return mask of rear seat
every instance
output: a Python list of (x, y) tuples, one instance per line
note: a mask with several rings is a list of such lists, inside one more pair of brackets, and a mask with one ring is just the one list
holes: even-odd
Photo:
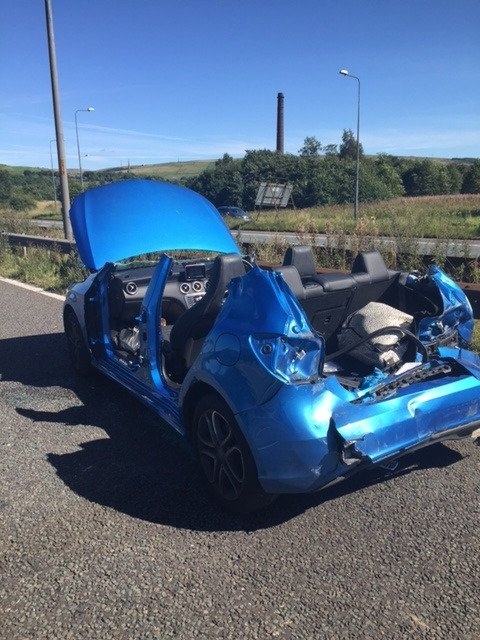
[(283, 266), (294, 266), (297, 270), (300, 276), (302, 282), (305, 288), (314, 287), (318, 285), (316, 281), (316, 268), (314, 259), (312, 249), (309, 245), (294, 245), (287, 248), (283, 261)]
[[(339, 326), (353, 292), (355, 282), (351, 276), (337, 273), (329, 274), (317, 274), (312, 249), (309, 245), (296, 245), (288, 248), (285, 254), (282, 267), (275, 270), (282, 273), (293, 292), (299, 300), (312, 326), (327, 339), (333, 335)], [(292, 270), (296, 271), (297, 277), (292, 276)], [(290, 283), (294, 281), (294, 286)]]
[(345, 312), (349, 305), (355, 290), (355, 282), (351, 275), (345, 274), (330, 273), (332, 274), (320, 274), (315, 278), (318, 284), (317, 295), (313, 296), (308, 296), (302, 304), (313, 327), (327, 340), (332, 337), (340, 326), (345, 316)]
[[(301, 303), (312, 326), (328, 340), (337, 331), (348, 316), (368, 303), (379, 299), (398, 276), (399, 272), (388, 270), (379, 251), (360, 252), (353, 262), (351, 274), (335, 273), (327, 273), (317, 274), (312, 249), (309, 245), (296, 245), (288, 248), (285, 254), (282, 267), (275, 270), (282, 273), (293, 292)], [(298, 272), (298, 276), (292, 272), (292, 267)]]
[(370, 302), (379, 300), (393, 282), (397, 280), (400, 272), (396, 271), (388, 270), (381, 255), (378, 251), (367, 251), (357, 254), (352, 266), (351, 276), (355, 282), (355, 291), (347, 310), (346, 316), (358, 310)]

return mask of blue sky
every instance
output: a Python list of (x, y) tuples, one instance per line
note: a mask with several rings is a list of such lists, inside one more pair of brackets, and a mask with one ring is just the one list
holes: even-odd
[[(361, 78), (361, 139), (365, 152), (434, 157), (480, 157), (480, 0), (52, 0), (62, 114), (68, 168), (78, 168), (74, 110), (94, 106), (95, 112), (78, 114), (83, 169), (195, 159), (216, 159), (227, 153), (240, 158), (247, 149), (276, 148), (276, 93), (285, 95), (285, 150), (296, 154), (306, 136), (316, 136), (323, 144), (339, 143), (343, 128), (356, 129), (357, 81), (338, 75), (342, 67)], [(43, 0), (0, 0), (1, 24), (0, 164), (50, 167), (50, 142), (55, 136)]]

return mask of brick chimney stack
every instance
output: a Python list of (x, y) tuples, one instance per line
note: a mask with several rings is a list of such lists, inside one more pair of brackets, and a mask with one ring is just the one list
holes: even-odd
[(277, 128), (276, 151), (277, 153), (282, 154), (284, 153), (284, 95), (280, 92), (277, 96)]

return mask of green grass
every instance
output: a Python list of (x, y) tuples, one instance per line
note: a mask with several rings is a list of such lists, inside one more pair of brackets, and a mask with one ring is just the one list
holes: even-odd
[[(376, 249), (381, 252), (389, 268), (405, 270), (424, 270), (424, 260), (419, 250), (417, 238), (432, 238), (436, 240), (433, 252), (433, 260), (445, 269), (454, 279), (467, 282), (480, 282), (480, 267), (476, 260), (469, 258), (469, 250), (466, 240), (480, 238), (480, 195), (403, 198), (361, 206), (359, 219), (354, 220), (351, 206), (316, 207), (311, 209), (255, 212), (250, 223), (242, 223), (241, 229), (277, 232), (292, 231), (297, 234), (297, 242), (315, 246), (317, 234), (327, 234), (327, 248), (316, 250), (317, 268), (333, 268), (348, 270), (351, 264), (352, 256), (359, 251)], [(286, 243), (280, 236), (274, 241), (256, 246), (256, 254), (267, 262), (279, 262), (286, 248)], [(456, 250), (459, 255), (464, 257), (464, 261), (449, 260), (448, 252), (449, 244), (452, 239), (458, 240)], [(382, 238), (394, 237), (396, 242), (394, 246)], [(238, 222), (228, 221), (232, 228), (239, 228)]]
[(16, 166), (0, 164), (0, 169), (6, 170), (15, 175), (22, 175), (26, 171), (42, 171), (47, 170), (46, 167), (41, 167), (23, 166)]
[(473, 345), (473, 349), (477, 352), (480, 352), (480, 320), (476, 320), (474, 329), (472, 345)]
[(475, 239), (480, 237), (480, 193), (466, 195), (436, 196), (409, 198), (404, 197), (386, 201), (364, 204), (360, 203), (359, 216), (356, 222), (353, 217), (353, 209), (351, 205), (336, 205), (297, 210), (263, 211), (254, 213), (252, 222), (248, 224), (248, 229), (275, 231), (292, 231), (300, 233), (339, 233), (354, 234), (360, 230), (374, 236), (380, 235), (448, 239)]
[[(203, 161), (181, 161), (149, 165), (130, 166), (129, 171), (135, 175), (141, 177), (146, 175), (169, 180), (177, 180), (188, 177), (196, 176), (205, 170), (214, 166), (215, 162), (208, 160)], [(128, 169), (124, 167), (118, 171), (124, 171)]]
[(81, 281), (87, 276), (87, 272), (81, 263), (75, 251), (69, 254), (63, 254), (56, 251), (30, 247), (24, 252), (22, 248), (10, 248), (4, 240), (0, 238), (0, 276), (10, 278), (35, 285), (49, 291), (64, 293), (70, 284)]
[(7, 210), (0, 212), (0, 275), (38, 286), (46, 290), (64, 293), (71, 283), (83, 280), (87, 274), (76, 253), (62, 254), (55, 250), (48, 250), (30, 247), (25, 250), (21, 247), (11, 247), (2, 235), (2, 232), (45, 236), (53, 238), (63, 238), (63, 230), (57, 229), (40, 229), (29, 219), (30, 211), (26, 215)]
[(62, 220), (61, 211), (61, 204), (58, 200), (55, 207), (55, 200), (49, 200), (47, 201), (37, 201), (34, 208), (27, 211), (25, 215), (29, 217), (34, 219), (55, 220)]
[(41, 228), (34, 224), (32, 218), (48, 218), (55, 219), (55, 216), (44, 215), (44, 213), (36, 215), (34, 210), (22, 213), (6, 210), (0, 210), (0, 234), (4, 232), (9, 233), (30, 235), (62, 239), (64, 236), (63, 229), (53, 229), (55, 228), (45, 229)]

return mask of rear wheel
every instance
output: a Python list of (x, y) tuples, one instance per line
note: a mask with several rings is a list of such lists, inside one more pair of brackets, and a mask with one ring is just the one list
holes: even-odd
[(218, 397), (212, 394), (202, 399), (196, 409), (193, 420), (193, 438), (195, 450), (201, 469), (210, 489), (221, 503), (231, 510), (240, 513), (246, 513), (260, 509), (271, 503), (277, 496), (265, 493), (260, 485), (254, 460), (247, 443), (229, 407)]
[(87, 375), (91, 370), (91, 356), (85, 342), (81, 328), (77, 318), (73, 312), (69, 311), (65, 317), (65, 332), (67, 340), (67, 346), (71, 361), (76, 372), (82, 375)]

